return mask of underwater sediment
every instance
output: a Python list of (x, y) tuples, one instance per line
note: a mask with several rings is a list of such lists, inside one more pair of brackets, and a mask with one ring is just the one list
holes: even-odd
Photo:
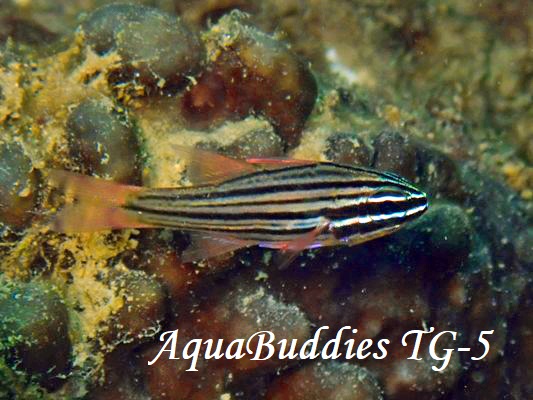
[[(484, 1), (480, 6), (452, 0), (436, 4), (424, 1), (392, 2), (238, 0), (160, 1), (114, 4), (97, 0), (60, 5), (52, 2), (1, 2), (0, 16), (0, 398), (177, 399), (468, 399), (526, 398), (531, 391), (531, 270), (533, 266), (533, 78), (531, 47), (533, 16), (525, 1)], [(398, 173), (429, 194), (429, 212), (397, 233), (361, 245), (304, 251), (287, 269), (278, 270), (273, 251), (253, 247), (195, 264), (182, 264), (180, 255), (190, 242), (186, 233), (161, 229), (132, 229), (67, 235), (51, 231), (46, 222), (63, 205), (61, 195), (47, 184), (50, 169), (63, 169), (129, 184), (157, 187), (188, 185), (184, 162), (175, 157), (175, 145), (207, 149), (236, 158), (285, 157), (360, 165)], [(386, 358), (324, 360), (272, 359), (259, 362), (249, 359), (198, 360), (198, 372), (187, 372), (191, 361), (162, 359), (148, 366), (161, 347), (159, 333), (179, 329), (180, 346), (195, 338), (234, 340), (266, 329), (280, 338), (310, 340), (323, 325), (322, 344), (344, 326), (356, 327), (355, 341), (390, 339)], [(425, 338), (417, 361), (408, 359), (411, 350), (400, 345), (404, 332), (425, 327), (459, 332), (454, 343), (443, 341), (443, 348), (468, 347), (480, 355), (479, 332), (493, 329), (488, 356), (476, 362), (468, 353), (454, 353), (447, 368), (435, 373)]]

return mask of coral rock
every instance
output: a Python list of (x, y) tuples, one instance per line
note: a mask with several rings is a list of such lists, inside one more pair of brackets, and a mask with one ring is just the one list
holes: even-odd
[(137, 183), (140, 179), (140, 151), (138, 142), (130, 124), (124, 115), (120, 115), (104, 103), (94, 100), (86, 100), (74, 108), (69, 115), (67, 122), (68, 139), (70, 156), (79, 164), (83, 173), (88, 174), (94, 174), (123, 183)]
[(68, 371), (71, 347), (68, 332), (68, 318), (66, 306), (53, 287), (45, 283), (13, 284), (7, 285), (2, 281), (3, 290), (0, 294), (0, 335), (3, 339), (3, 346), (7, 346), (8, 357), (15, 364), (20, 363), (18, 367), (31, 374), (35, 374), (42, 385), (47, 388), (52, 389), (57, 388), (63, 381), (58, 377)]
[(352, 164), (362, 166), (369, 166), (372, 159), (372, 152), (368, 145), (354, 133), (344, 132), (340, 132), (334, 134), (327, 139), (326, 157), (333, 162), (344, 164)]
[(295, 146), (299, 141), (301, 132), (305, 122), (313, 108), (317, 94), (317, 86), (314, 78), (307, 65), (303, 62), (283, 43), (251, 27), (243, 25), (241, 14), (234, 12), (222, 18), (218, 24), (212, 27), (207, 39), (211, 62), (182, 98), (182, 112), (187, 121), (193, 125), (205, 128), (229, 118), (241, 118), (252, 113), (264, 115), (273, 125), (289, 146)]
[(106, 323), (109, 327), (105, 335), (105, 341), (113, 345), (120, 343), (138, 343), (149, 339), (155, 336), (160, 328), (160, 324), (165, 316), (165, 296), (161, 285), (153, 278), (140, 271), (132, 271), (127, 274), (123, 274), (116, 278), (113, 283), (123, 294), (124, 304), (117, 313), (112, 316)]
[(473, 230), (468, 215), (461, 207), (449, 204), (434, 204), (425, 215), (397, 235), (397, 239), (404, 237), (410, 240), (408, 259), (420, 268), (428, 267), (430, 278), (435, 278), (444, 274), (454, 274), (466, 264), (470, 253)]
[(416, 149), (412, 141), (408, 138), (395, 131), (384, 131), (374, 139), (373, 144), (375, 150), (374, 167), (380, 170), (393, 172), (411, 180), (416, 177)]
[(242, 159), (254, 157), (278, 157), (283, 156), (283, 142), (280, 137), (275, 134), (272, 130), (256, 130), (248, 133), (236, 140), (234, 142), (222, 149), (222, 153), (227, 154), (232, 157)]
[(216, 369), (210, 368), (209, 364), (202, 358), (199, 359), (197, 366), (199, 372), (187, 372), (191, 361), (182, 359), (176, 360), (168, 359), (168, 357), (162, 357), (151, 366), (147, 363), (154, 359), (161, 348), (161, 344), (154, 344), (142, 351), (139, 357), (139, 368), (143, 374), (145, 388), (151, 399), (158, 400), (204, 400), (219, 399), (224, 390), (224, 386), (226, 371), (222, 369)]
[(125, 4), (111, 4), (94, 11), (82, 25), (81, 29), (85, 36), (86, 41), (99, 55), (115, 50), (120, 56), (119, 77), (114, 78), (122, 82), (137, 79), (146, 84), (154, 84), (160, 87), (168, 83), (178, 83), (183, 81), (187, 75), (192, 74), (197, 70), (203, 57), (203, 52), (199, 39), (176, 17), (156, 9), (139, 5)]
[(34, 206), (37, 198), (37, 190), (36, 186), (38, 181), (36, 173), (29, 158), (25, 155), (22, 147), (16, 143), (6, 144), (0, 143), (0, 158), (2, 165), (0, 169), (0, 222), (17, 227), (22, 227), (30, 220), (31, 216), (30, 212)]
[(530, 270), (533, 268), (533, 228), (528, 228), (521, 233), (517, 238), (515, 248), (518, 261)]
[(334, 400), (374, 400), (383, 399), (381, 390), (376, 380), (368, 370), (358, 366), (334, 361), (328, 362), (323, 361), (307, 365), (295, 371), (284, 374), (273, 382), (266, 396), (266, 400), (305, 400), (309, 399)]

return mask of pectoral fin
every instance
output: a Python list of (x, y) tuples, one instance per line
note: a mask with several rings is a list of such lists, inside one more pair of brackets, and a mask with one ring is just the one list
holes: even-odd
[(289, 242), (282, 244), (278, 247), (280, 251), (274, 255), (274, 264), (280, 270), (287, 268), (291, 264), (301, 251), (305, 249), (310, 248), (316, 243), (317, 237), (327, 229), (328, 229), (330, 221), (325, 219), (311, 231)]

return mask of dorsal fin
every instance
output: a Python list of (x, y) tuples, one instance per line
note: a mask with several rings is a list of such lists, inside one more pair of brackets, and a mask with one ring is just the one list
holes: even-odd
[(256, 168), (251, 164), (243, 160), (239, 160), (228, 157), (212, 152), (191, 147), (175, 145), (173, 147), (180, 158), (186, 161), (187, 165), (187, 175), (193, 184), (201, 185), (204, 184), (215, 184), (256, 171)]

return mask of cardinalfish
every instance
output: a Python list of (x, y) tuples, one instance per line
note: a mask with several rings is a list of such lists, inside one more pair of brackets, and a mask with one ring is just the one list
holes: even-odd
[(428, 206), (426, 195), (400, 176), (367, 168), (326, 162), (260, 158), (237, 160), (202, 150), (177, 147), (176, 151), (188, 161), (187, 174), (195, 186), (171, 188), (151, 188), (123, 185), (114, 182), (63, 171), (50, 171), (53, 184), (72, 194), (77, 201), (64, 207), (55, 217), (52, 224), (54, 230), (66, 233), (126, 228), (168, 228), (181, 230), (191, 235), (191, 244), (182, 255), (182, 262), (193, 262), (254, 245), (266, 248), (282, 250), (283, 257), (282, 264), (287, 265), (301, 250), (329, 246), (358, 244), (390, 234), (425, 212)]

